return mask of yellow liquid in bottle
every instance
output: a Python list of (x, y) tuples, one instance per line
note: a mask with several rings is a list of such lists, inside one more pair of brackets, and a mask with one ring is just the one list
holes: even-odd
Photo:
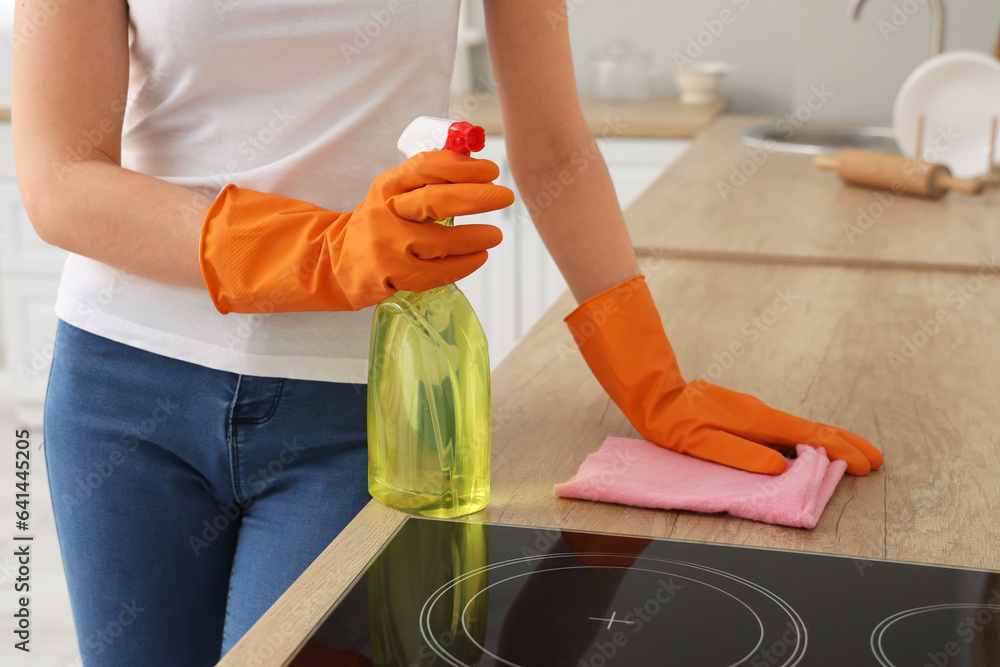
[(369, 490), (374, 498), (397, 509), (422, 516), (452, 518), (484, 509), (489, 499), (489, 467), (491, 427), (490, 372), (486, 335), (468, 300), (454, 284), (416, 293), (401, 291), (381, 302), (376, 308), (371, 339), (368, 388)]

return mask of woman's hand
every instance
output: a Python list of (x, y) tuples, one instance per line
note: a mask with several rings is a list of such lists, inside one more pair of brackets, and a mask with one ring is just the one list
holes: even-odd
[(281, 312), (319, 310), (355, 310), (376, 304), (398, 290), (420, 291), (452, 283), (478, 269), (487, 259), (487, 250), (501, 242), (502, 232), (492, 225), (472, 224), (449, 227), (424, 221), (496, 210), (513, 204), (514, 194), (507, 188), (490, 183), (499, 175), (499, 168), (490, 161), (466, 157), (448, 150), (421, 153), (376, 177), (364, 201), (353, 212), (337, 213), (303, 201), (227, 186), (207, 213), (202, 233), (201, 262), (206, 285), (219, 312)]
[(604, 388), (644, 439), (669, 449), (752, 472), (775, 474), (785, 471), (788, 462), (781, 453), (801, 444), (824, 448), (831, 459), (846, 461), (850, 475), (864, 475), (883, 464), (882, 454), (863, 438), (840, 428), (810, 421), (773, 409), (754, 397), (698, 380), (687, 384), (682, 377), (644, 278), (638, 275), (584, 302), (565, 319), (586, 361)]

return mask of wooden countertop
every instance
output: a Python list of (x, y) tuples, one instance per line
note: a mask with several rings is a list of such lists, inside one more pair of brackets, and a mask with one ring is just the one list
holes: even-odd
[[(636, 103), (615, 104), (592, 98), (581, 98), (581, 107), (593, 133), (597, 136), (665, 138), (691, 138), (709, 126), (728, 107), (728, 100), (720, 99), (712, 103), (697, 105), (681, 104), (679, 99), (662, 97)], [(473, 94), (452, 97), (449, 113), (450, 118), (469, 121), (484, 128), (488, 134), (502, 134), (501, 116), (497, 97), (493, 95)]]
[[(652, 536), (983, 568), (1000, 570), (1000, 426), (995, 413), (1000, 394), (1000, 340), (993, 331), (1000, 308), (1000, 269), (977, 275), (881, 268), (798, 266), (776, 263), (644, 257), (642, 265), (687, 378), (702, 374), (732, 389), (751, 393), (777, 408), (864, 434), (886, 454), (885, 468), (862, 478), (844, 477), (814, 530), (792, 529), (719, 515), (644, 509), (554, 498), (552, 485), (570, 478), (584, 458), (610, 435), (635, 435), (630, 426), (589, 373), (560, 318), (573, 306), (566, 293), (494, 372), (493, 490), (490, 506), (468, 520)], [(405, 517), (373, 500), (219, 665), (284, 664)], [(736, 340), (747, 349), (726, 371), (710, 366)], [(781, 290), (794, 305), (775, 319), (766, 314)], [(906, 363), (890, 364), (889, 353), (898, 354)], [(916, 343), (912, 356), (903, 339)], [(921, 326), (934, 334), (920, 336)]]
[(747, 148), (739, 142), (739, 133), (747, 126), (760, 123), (775, 124), (774, 118), (725, 116), (696, 138), (690, 149), (625, 213), (634, 245), (641, 252), (667, 252), (686, 257), (723, 257), (799, 263), (874, 266), (882, 265), (973, 272), (1000, 247), (1000, 189), (994, 187), (978, 197), (951, 193), (935, 201), (844, 185), (834, 174), (815, 170), (808, 156)]

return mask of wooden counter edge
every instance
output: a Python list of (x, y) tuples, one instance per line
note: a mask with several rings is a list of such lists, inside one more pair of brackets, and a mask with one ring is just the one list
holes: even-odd
[(350, 587), (405, 519), (407, 515), (372, 500), (327, 547), (220, 661), (217, 667), (243, 667), (287, 665), (327, 615), (335, 603)]
[[(683, 105), (675, 97), (655, 97), (643, 102), (617, 104), (589, 97), (580, 97), (580, 104), (591, 131), (596, 136), (608, 136), (637, 138), (690, 139), (711, 125), (729, 107), (729, 100), (723, 97), (709, 103), (697, 105)], [(488, 134), (503, 134), (499, 102), (494, 94), (471, 93), (464, 95), (452, 95), (449, 105), (449, 118), (468, 121), (483, 127)]]
[(837, 268), (894, 270), (903, 271), (921, 271), (939, 273), (969, 274), (978, 273), (982, 268), (982, 264), (960, 264), (945, 262), (926, 262), (918, 260), (911, 261), (890, 259), (854, 258), (834, 257), (819, 255), (801, 255), (690, 249), (647, 245), (637, 243), (634, 248), (636, 255), (641, 258), (698, 260), (728, 263), (752, 263), (812, 267), (822, 266)]

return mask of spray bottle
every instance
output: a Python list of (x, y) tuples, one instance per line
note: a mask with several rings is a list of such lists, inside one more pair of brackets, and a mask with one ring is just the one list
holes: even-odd
[[(369, 490), (372, 496), (385, 504), (410, 513), (434, 517), (451, 518), (478, 511), (488, 504), (491, 421), (490, 372), (486, 335), (471, 305), (456, 285), (451, 284), (418, 293), (400, 291), (379, 303), (375, 309), (369, 357), (368, 394)], [(401, 135), (398, 146), (407, 157), (432, 149), (454, 150), (466, 154), (483, 149), (485, 135), (483, 129), (467, 123), (420, 116)], [(451, 227), (453, 218), (435, 222)]]

